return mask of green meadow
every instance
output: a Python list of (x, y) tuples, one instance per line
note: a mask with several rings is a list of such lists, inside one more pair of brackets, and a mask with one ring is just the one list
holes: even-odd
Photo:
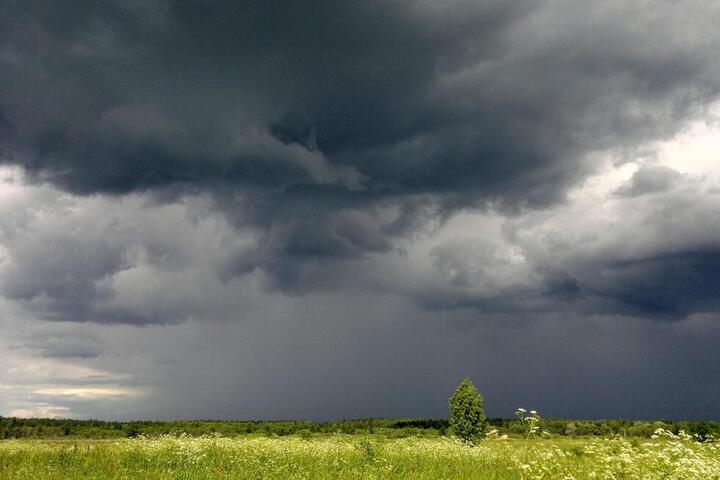
[(563, 438), (523, 438), (492, 434), (472, 446), (447, 436), (390, 438), (379, 435), (319, 434), (276, 437), (246, 435), (241, 437), (169, 435), (111, 440), (66, 439), (62, 440), (7, 440), (0, 442), (0, 480), (51, 479), (61, 480), (84, 479), (332, 479), (600, 479), (720, 479), (720, 442), (700, 442), (693, 436), (662, 431), (650, 439), (614, 437)]

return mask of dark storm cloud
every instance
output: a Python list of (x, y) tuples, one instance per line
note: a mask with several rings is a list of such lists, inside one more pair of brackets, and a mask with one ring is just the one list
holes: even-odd
[(216, 2), (101, 3), (5, 2), (3, 20), (2, 140), (9, 150), (5, 160), (21, 164), (39, 176), (76, 192), (125, 192), (174, 183), (201, 185), (218, 183), (273, 190), (273, 203), (283, 205), (288, 199), (284, 189), (305, 184), (330, 184), (364, 191), (367, 202), (378, 196), (433, 192), (454, 195), (450, 204), (495, 200), (510, 206), (546, 204), (561, 199), (566, 186), (587, 170), (578, 157), (591, 149), (628, 147), (670, 132), (717, 93), (716, 39), (712, 33), (700, 38), (689, 33), (710, 24), (717, 13), (711, 6), (696, 12), (687, 4), (685, 18), (674, 17), (677, 8), (658, 1), (645, 7), (655, 12), (652, 23), (641, 9), (616, 4), (588, 7), (531, 2), (520, 8), (503, 2), (428, 4), (403, 2), (381, 3), (312, 2), (301, 7), (273, 1), (260, 4)]
[(609, 298), (626, 307), (627, 313), (656, 318), (682, 319), (693, 313), (700, 312), (717, 312), (720, 308), (720, 246), (705, 250), (693, 250), (682, 252), (672, 252), (647, 258), (629, 260), (604, 265), (602, 272), (604, 284), (598, 293)]
[[(695, 313), (713, 313), (720, 309), (718, 285), (720, 281), (720, 241), (717, 211), (720, 198), (704, 189), (700, 181), (686, 178), (669, 169), (641, 168), (630, 180), (612, 222), (587, 220), (583, 236), (572, 232), (552, 238), (522, 239), (543, 287), (542, 294), (585, 314), (622, 314), (662, 320), (682, 320)], [(673, 182), (649, 182), (650, 172), (671, 178)], [(551, 220), (549, 228), (563, 227), (562, 222)], [(508, 228), (509, 237), (514, 237), (518, 231)], [(571, 231), (574, 226), (568, 223), (564, 227)], [(527, 240), (538, 243), (531, 247)]]
[[(251, 228), (257, 241), (231, 248), (213, 264), (223, 282), (262, 272), (267, 287), (293, 293), (363, 287), (379, 281), (360, 262), (401, 249), (403, 240), (465, 208), (494, 208), (509, 215), (559, 204), (568, 190), (595, 169), (587, 154), (604, 150), (629, 157), (649, 141), (670, 137), (720, 94), (718, 7), (700, 1), (631, 3), (528, 2), (312, 2), (303, 5), (284, 2), (7, 2), (2, 3), (0, 50), (0, 137), (3, 162), (22, 165), (32, 178), (80, 195), (149, 191), (162, 202), (207, 192), (236, 229)], [(542, 285), (491, 285), (489, 292), (473, 292), (474, 279), (493, 272), (463, 272), (462, 258), (451, 250), (436, 250), (436, 266), (456, 290), (430, 285), (409, 294), (432, 308), (474, 308), (497, 312), (551, 307), (554, 301), (573, 303), (599, 297), (648, 313), (666, 311), (678, 317), (706, 307), (712, 290), (696, 302), (691, 291), (643, 293), (648, 279), (669, 268), (677, 280), (712, 281), (715, 273), (698, 262), (694, 247), (672, 256), (659, 249), (639, 258), (576, 257), (537, 267)], [(190, 316), (184, 306), (148, 309), (115, 305), (98, 313), (96, 304), (113, 301), (106, 281), (138, 264), (127, 256), (137, 242), (154, 258), (144, 238), (112, 240), (113, 228), (95, 235), (38, 235), (36, 243), (13, 243), (11, 263), (2, 278), (3, 295), (32, 306), (50, 318), (136, 323), (173, 322)], [(657, 169), (641, 171), (618, 193), (626, 198), (670, 189), (675, 178)], [(591, 281), (593, 268), (607, 269), (608, 283)], [(713, 261), (715, 248), (701, 245)]]
[(626, 259), (603, 258), (597, 257), (578, 262), (569, 267), (569, 271), (564, 270), (547, 273), (544, 281), (545, 287), (541, 294), (557, 301), (549, 304), (549, 309), (558, 310), (563, 302), (571, 309), (588, 315), (601, 314), (618, 314), (658, 320), (682, 320), (695, 313), (713, 313), (720, 309), (718, 282), (720, 278), (720, 248), (716, 245), (703, 250), (695, 250), (664, 252), (654, 252), (652, 256)]

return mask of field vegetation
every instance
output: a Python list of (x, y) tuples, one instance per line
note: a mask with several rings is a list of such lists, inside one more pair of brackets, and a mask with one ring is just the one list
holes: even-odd
[(676, 435), (662, 430), (651, 439), (601, 438), (535, 438), (527, 442), (520, 438), (504, 438), (493, 432), (474, 446), (451, 437), (390, 439), (376, 435), (318, 434), (310, 437), (298, 435), (271, 438), (262, 436), (222, 437), (217, 435), (196, 437), (181, 435), (98, 441), (82, 440), (12, 440), (0, 442), (0, 480), (47, 479), (51, 480), (96, 479), (110, 480), (115, 479), (320, 479), (339, 478), (362, 479), (597, 479), (691, 479), (705, 480), (720, 479), (720, 442), (698, 442), (698, 438), (687, 434)]

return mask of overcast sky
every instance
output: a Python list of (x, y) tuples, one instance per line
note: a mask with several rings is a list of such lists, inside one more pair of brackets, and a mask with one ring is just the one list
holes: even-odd
[(720, 5), (713, 1), (527, 1), (484, 0), (255, 2), (189, 1), (0, 1), (0, 415), (109, 418), (292, 418), (325, 419), (392, 416), (445, 416), (448, 397), (462, 377), (469, 376), (484, 395), (489, 416), (510, 416), (516, 407), (535, 408), (546, 416), (720, 419), (720, 19)]

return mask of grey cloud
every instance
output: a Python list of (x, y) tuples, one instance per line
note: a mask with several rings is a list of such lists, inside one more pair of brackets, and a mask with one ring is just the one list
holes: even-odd
[(15, 204), (0, 205), (0, 244), (5, 255), (0, 265), (0, 292), (4, 298), (16, 302), (37, 317), (49, 320), (83, 322), (146, 324), (179, 322), (197, 315), (217, 300), (205, 298), (206, 292), (193, 292), (193, 282), (205, 282), (209, 288), (220, 283), (214, 271), (225, 250), (236, 251), (235, 242), (245, 242), (219, 215), (209, 213), (198, 219), (194, 210), (202, 211), (203, 198), (189, 199), (186, 204), (153, 204), (140, 197), (128, 197), (119, 202), (106, 198), (69, 198), (60, 192), (49, 193), (46, 187), (20, 187), (26, 196)]
[(720, 241), (718, 237), (717, 196), (706, 193), (699, 182), (689, 183), (685, 192), (657, 192), (654, 196), (630, 198), (621, 201), (617, 216), (611, 225), (599, 220), (595, 227), (589, 220), (579, 236), (572, 232), (557, 239), (524, 237), (521, 241), (542, 244), (540, 251), (526, 244), (536, 269), (543, 279), (546, 295), (563, 298), (579, 311), (592, 314), (601, 312), (680, 321), (695, 313), (716, 312), (718, 308), (718, 261), (720, 257)]
[(572, 302), (583, 297), (582, 285), (580, 284), (579, 280), (566, 272), (545, 272), (545, 287), (541, 294), (559, 299)]
[(382, 230), (383, 225), (366, 212), (355, 210), (346, 210), (329, 215), (325, 218), (310, 217), (290, 219), (283, 223), (275, 223), (253, 249), (244, 248), (222, 267), (219, 274), (225, 280), (260, 269), (268, 275), (268, 287), (281, 289), (286, 292), (295, 293), (318, 289), (328, 289), (343, 288), (345, 282), (337, 278), (344, 275), (341, 263), (350, 264), (364, 260), (369, 254), (386, 252), (392, 248), (391, 240)]
[(720, 245), (717, 211), (720, 198), (712, 192), (713, 180), (700, 176), (678, 175), (678, 184), (665, 190), (656, 190), (653, 195), (617, 196), (611, 192), (600, 198), (595, 194), (582, 192), (574, 202), (552, 208), (508, 216), (494, 214), (457, 216), (442, 228), (433, 245), (415, 252), (405, 264), (380, 260), (364, 273), (373, 279), (364, 284), (378, 284), (380, 290), (397, 292), (432, 310), (468, 310), (480, 313), (531, 316), (539, 313), (568, 312), (585, 315), (620, 315), (674, 321), (686, 319), (694, 314), (711, 313), (718, 311), (717, 268)]
[[(300, 12), (282, 2), (264, 2), (262, 6), (239, 3), (147, 3), (142, 9), (113, 3), (88, 5), (46, 2), (5, 6), (0, 106), (4, 120), (0, 134), (8, 162), (22, 165), (36, 177), (78, 193), (123, 193), (174, 186), (218, 193), (229, 190), (251, 197), (257, 215), (238, 218), (233, 222), (260, 222), (272, 243), (281, 230), (289, 236), (279, 243), (336, 255), (334, 225), (307, 235), (286, 220), (287, 211), (330, 225), (348, 202), (372, 212), (379, 203), (394, 202), (402, 208), (420, 196), (432, 194), (440, 212), (489, 203), (507, 209), (544, 207), (562, 201), (568, 188), (595, 168), (583, 158), (589, 151), (631, 149), (674, 132), (719, 93), (715, 7), (690, 1), (678, 6), (658, 1), (642, 7), (620, 1), (582, 8), (572, 3), (531, 2), (522, 6), (498, 2), (360, 4), (315, 2)], [(393, 236), (378, 242), (390, 246)]]
[[(608, 197), (607, 204), (617, 209), (611, 218), (595, 222), (587, 204), (570, 205), (512, 216), (495, 216), (465, 227), (462, 217), (448, 219), (423, 233), (394, 226), (407, 213), (391, 205), (373, 212), (355, 207), (303, 218), (288, 212), (286, 220), (271, 222), (267, 229), (229, 224), (204, 197), (183, 196), (182, 203), (150, 203), (142, 196), (131, 196), (120, 202), (101, 197), (69, 200), (61, 207), (37, 207), (42, 214), (15, 215), (2, 242), (8, 258), (0, 270), (2, 293), (36, 315), (47, 319), (143, 325), (176, 323), (192, 319), (226, 320), (237, 316), (250, 305), (260, 305), (274, 289), (293, 295), (307, 295), (313, 292), (390, 292), (410, 299), (430, 311), (469, 310), (491, 314), (528, 315), (541, 312), (574, 311), (589, 314), (617, 314), (675, 320), (718, 309), (717, 274), (718, 241), (716, 220), (717, 196), (707, 193), (698, 179), (686, 179), (685, 188), (636, 197)], [(47, 197), (47, 187), (27, 187)], [(432, 240), (424, 251), (416, 246)]]
[(472, 238), (468, 239), (455, 239), (434, 247), (431, 253), (435, 260), (435, 264), (439, 271), (453, 283), (459, 286), (475, 286), (485, 281), (484, 289), (489, 289), (493, 284), (487, 280), (494, 281), (503, 275), (504, 271), (512, 271), (513, 263), (508, 253), (501, 250), (501, 246), (482, 238)]
[(683, 176), (678, 172), (666, 166), (661, 166), (645, 165), (635, 172), (630, 180), (624, 185), (617, 189), (617, 194), (621, 196), (630, 197), (642, 195), (650, 193), (661, 192), (669, 189), (681, 182)]
[(43, 349), (40, 354), (45, 357), (52, 358), (81, 358), (81, 359), (98, 357), (101, 354), (101, 350), (83, 343), (81, 344), (50, 345)]
[[(89, 305), (105, 293), (95, 283), (109, 273), (122, 268), (122, 251), (109, 248), (103, 243), (94, 244), (77, 239), (68, 239), (56, 238), (57, 243), (41, 245), (24, 244), (13, 252), (13, 264), (4, 271), (0, 285), (3, 294), (6, 298), (23, 301), (38, 307), (50, 317), (59, 315), (58, 319), (85, 321), (90, 314), (87, 309)], [(51, 239), (43, 238), (45, 242)]]
[(69, 359), (82, 359), (95, 358), (103, 354), (104, 346), (97, 336), (89, 335), (76, 332), (60, 332), (54, 334), (40, 333), (32, 335), (28, 338), (24, 339), (22, 344), (16, 346), (19, 348), (36, 351), (39, 356), (48, 358)]

